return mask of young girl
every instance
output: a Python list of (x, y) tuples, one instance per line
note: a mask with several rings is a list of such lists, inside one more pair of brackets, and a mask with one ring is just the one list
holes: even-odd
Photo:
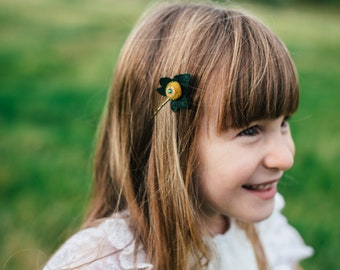
[(159, 270), (216, 269), (248, 270), (255, 269), (297, 269), (300, 260), (311, 255), (312, 249), (304, 245), (300, 236), (287, 222), (280, 212), (284, 205), (283, 198), (277, 193), (277, 185), (285, 171), (293, 165), (294, 147), (287, 120), (298, 108), (299, 93), (295, 68), (285, 46), (269, 29), (256, 19), (240, 11), (228, 10), (213, 5), (212, 4), (164, 4), (154, 9), (141, 19), (128, 38), (118, 61), (102, 124), (95, 160), (95, 174), (93, 196), (88, 216), (83, 229), (66, 242), (43, 269), (155, 269)]

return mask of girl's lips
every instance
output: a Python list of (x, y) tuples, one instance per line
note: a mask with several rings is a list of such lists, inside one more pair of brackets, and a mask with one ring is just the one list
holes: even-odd
[(277, 191), (277, 184), (278, 180), (273, 180), (275, 181), (272, 181), (260, 184), (246, 184), (241, 187), (245, 189), (245, 190), (255, 195), (261, 199), (266, 200), (270, 199), (274, 197)]

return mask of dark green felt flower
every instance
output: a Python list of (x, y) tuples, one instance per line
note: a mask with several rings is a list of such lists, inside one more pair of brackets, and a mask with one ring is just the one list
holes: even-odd
[(191, 75), (189, 74), (181, 74), (175, 76), (171, 79), (172, 78), (164, 77), (159, 80), (161, 86), (155, 90), (160, 94), (167, 97), (167, 100), (160, 105), (157, 109), (154, 114), (156, 115), (161, 108), (168, 102), (170, 101), (171, 109), (175, 112), (180, 109), (189, 107), (188, 99), (189, 91), (189, 83)]

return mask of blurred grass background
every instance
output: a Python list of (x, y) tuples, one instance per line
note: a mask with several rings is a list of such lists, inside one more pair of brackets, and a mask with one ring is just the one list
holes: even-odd
[[(1, 0), (0, 5), (0, 235), (0, 268), (8, 270), (25, 269), (39, 269), (51, 254), (80, 225), (91, 185), (92, 154), (97, 123), (104, 104), (112, 73), (119, 50), (136, 19), (151, 2), (144, 0), (96, 0), (53, 1), (49, 0)], [(261, 4), (239, 4), (244, 8), (261, 18), (282, 38), (289, 48), (298, 68), (301, 85), (301, 103), (299, 111), (291, 122), (297, 150), (295, 167), (287, 173), (280, 187), (287, 200), (285, 212), (289, 220), (300, 232), (307, 243), (315, 248), (315, 256), (303, 262), (304, 269), (340, 269), (339, 253), (340, 227), (339, 197), (340, 193), (340, 119), (340, 8), (336, 1), (326, 4), (311, 3), (305, 0), (298, 4), (281, 1), (271, 1), (270, 5), (263, 0)]]

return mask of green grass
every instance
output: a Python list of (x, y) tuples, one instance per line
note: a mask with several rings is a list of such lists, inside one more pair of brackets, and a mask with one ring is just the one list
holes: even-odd
[[(114, 64), (125, 37), (148, 2), (132, 0), (118, 1), (75, 1), (29, 0), (24, 2), (17, 0), (2, 0), (0, 4), (0, 237), (0, 268), (8, 270), (19, 269), (38, 269), (48, 257), (80, 224), (91, 185), (91, 160), (97, 123), (106, 97)], [(264, 20), (287, 44), (298, 67), (301, 84), (301, 103), (299, 111), (291, 121), (297, 149), (295, 168), (288, 172), (280, 187), (288, 202), (285, 212), (291, 222), (302, 234), (306, 242), (316, 248), (315, 256), (302, 264), (307, 269), (340, 269), (338, 255), (340, 235), (339, 191), (340, 183), (337, 179), (340, 175), (340, 123), (339, 119), (340, 83), (340, 9), (335, 7), (314, 6), (274, 7), (242, 5)]]

